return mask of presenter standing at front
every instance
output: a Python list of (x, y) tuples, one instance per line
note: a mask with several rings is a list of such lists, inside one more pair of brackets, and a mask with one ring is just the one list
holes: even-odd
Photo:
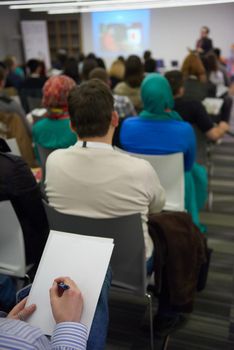
[(200, 36), (196, 44), (196, 49), (199, 54), (204, 55), (213, 49), (213, 45), (212, 40), (208, 37), (209, 35), (210, 30), (209, 29), (207, 26), (203, 26), (201, 29)]

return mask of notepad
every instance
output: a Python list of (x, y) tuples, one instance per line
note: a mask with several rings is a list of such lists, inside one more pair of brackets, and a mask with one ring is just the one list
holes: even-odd
[(55, 326), (55, 322), (51, 310), (49, 295), (49, 290), (55, 278), (63, 276), (68, 276), (76, 282), (82, 293), (84, 301), (84, 305), (81, 322), (87, 326), (89, 334), (100, 293), (105, 277), (110, 260), (114, 245), (113, 239), (94, 237), (55, 231), (50, 231), (48, 239), (28, 298), (27, 305), (34, 303), (37, 305), (37, 309), (30, 317), (27, 321), (31, 325), (39, 327), (47, 335), (51, 335)]

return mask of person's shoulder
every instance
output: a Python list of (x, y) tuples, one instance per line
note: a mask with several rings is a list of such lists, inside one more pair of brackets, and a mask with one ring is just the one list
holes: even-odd
[(0, 152), (0, 156), (1, 162), (4, 162), (5, 164), (9, 164), (9, 167), (13, 168), (17, 168), (19, 166), (27, 166), (26, 162), (22, 159), (22, 157), (15, 155), (12, 154), (7, 152), (8, 153), (4, 153)]
[(66, 158), (67, 155), (72, 152), (73, 148), (73, 146), (70, 146), (70, 147), (63, 149), (57, 149), (52, 151), (49, 155), (46, 163), (49, 164), (57, 163), (61, 161)]

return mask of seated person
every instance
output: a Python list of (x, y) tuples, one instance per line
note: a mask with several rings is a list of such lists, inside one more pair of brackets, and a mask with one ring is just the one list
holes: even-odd
[(31, 59), (27, 62), (26, 67), (27, 72), (28, 70), (28, 75), (24, 82), (22, 83), (21, 88), (28, 89), (35, 89), (42, 90), (43, 87), (47, 79), (46, 77), (42, 76), (43, 65), (42, 62), (36, 59)]
[(26, 116), (24, 111), (20, 104), (15, 101), (11, 98), (6, 95), (4, 91), (4, 89), (6, 78), (6, 70), (2, 67), (0, 67), (0, 111), (3, 112), (16, 113), (21, 119), (30, 136), (31, 134), (31, 129), (26, 119)]
[(33, 139), (35, 144), (47, 149), (51, 149), (66, 148), (76, 143), (77, 137), (75, 133), (70, 128), (70, 119), (67, 104), (67, 98), (70, 91), (76, 84), (72, 79), (63, 75), (55, 76), (48, 79), (43, 88), (43, 99), (42, 104), (47, 110), (46, 114), (33, 125)]
[[(30, 325), (26, 323), (27, 318), (37, 309), (35, 304), (25, 307), (26, 299), (23, 300), (13, 308), (6, 318), (0, 317), (0, 342), (2, 350), (9, 349), (38, 349), (42, 350), (55, 349), (85, 350), (87, 341), (87, 330), (86, 326), (80, 323), (83, 307), (83, 300), (81, 292), (73, 280), (68, 277), (60, 277), (55, 280), (50, 290), (50, 299), (52, 312), (56, 325), (50, 341), (39, 328)], [(69, 285), (69, 289), (64, 291), (62, 295), (57, 284), (61, 282)]]
[(63, 150), (57, 150), (48, 157), (46, 168), (46, 192), (50, 205), (59, 211), (68, 214), (99, 218), (106, 218), (122, 216), (139, 212), (142, 218), (145, 246), (145, 252), (146, 260), (151, 259), (153, 252), (153, 243), (148, 232), (147, 222), (149, 213), (157, 213), (163, 208), (165, 201), (164, 191), (154, 170), (149, 163), (144, 160), (135, 158), (117, 151), (112, 146), (112, 140), (115, 129), (118, 125), (118, 115), (114, 108), (114, 99), (108, 86), (99, 80), (93, 79), (73, 89), (69, 95), (68, 102), (72, 128), (76, 131), (79, 141), (73, 146)]
[(220, 122), (216, 125), (206, 111), (205, 108), (200, 101), (189, 101), (184, 98), (183, 76), (181, 72), (176, 70), (166, 72), (165, 76), (168, 80), (172, 89), (175, 101), (174, 109), (179, 113), (183, 120), (197, 127), (201, 132), (205, 134), (208, 140), (216, 141), (222, 137), (230, 128), (228, 123), (223, 121)]
[[(186, 58), (183, 63), (181, 70), (184, 78), (184, 86), (185, 90), (184, 94), (184, 98), (190, 100), (197, 100), (201, 102), (207, 97), (216, 98), (217, 96), (217, 90), (216, 85), (211, 82), (207, 80), (207, 73), (204, 65), (199, 57), (191, 52)], [(232, 101), (230, 97), (225, 95), (220, 97), (224, 98), (223, 99), (223, 104), (221, 108), (220, 112), (218, 116), (216, 116), (215, 121), (224, 121), (228, 122), (230, 118), (231, 109), (232, 105)], [(204, 64), (206, 61), (206, 57), (203, 58)]]
[(36, 59), (31, 59), (27, 62), (26, 67), (26, 69), (28, 73), (28, 75), (26, 79), (22, 82), (20, 90), (20, 95), (22, 104), (24, 108), (27, 113), (30, 112), (30, 106), (28, 102), (28, 98), (36, 98), (39, 102), (42, 97), (42, 89), (47, 79), (46, 77), (42, 76), (43, 66), (42, 62)]
[(24, 78), (21, 73), (19, 74), (18, 75), (17, 68), (17, 62), (16, 57), (12, 56), (7, 56), (5, 60), (4, 59), (4, 63), (7, 69), (7, 74), (5, 87), (7, 88), (9, 87), (13, 87), (17, 90), (19, 90), (24, 79)]
[[(190, 124), (183, 121), (179, 114), (173, 110), (174, 102), (172, 92), (169, 84), (166, 78), (156, 73), (152, 73), (145, 78), (141, 86), (141, 93), (144, 109), (138, 117), (128, 118), (122, 123), (122, 127), (120, 131), (120, 142), (123, 149), (130, 152), (142, 154), (157, 155), (168, 154), (180, 152), (184, 153), (185, 185), (185, 207), (192, 216), (194, 223), (199, 226), (199, 209), (203, 206), (206, 199), (207, 177), (205, 169), (198, 169), (198, 165), (194, 168), (196, 145), (194, 131)], [(202, 198), (199, 199), (197, 193), (202, 193)], [(196, 178), (200, 179), (199, 183)], [(198, 184), (199, 188), (195, 185)]]
[(149, 258), (152, 254), (153, 245), (147, 231), (147, 216), (149, 212), (155, 213), (161, 210), (164, 204), (165, 198), (164, 192), (154, 171), (150, 164), (143, 160), (134, 158), (114, 150), (111, 145), (114, 131), (118, 124), (118, 115), (114, 108), (114, 100), (110, 90), (104, 83), (96, 79), (92, 79), (71, 91), (68, 102), (72, 128), (77, 132), (79, 140), (75, 145), (67, 149), (55, 151), (48, 156), (46, 167), (46, 192), (50, 205), (59, 211), (69, 214), (91, 217), (116, 217), (140, 212), (142, 216), (146, 251), (146, 257)]
[(7, 144), (3, 139), (0, 139), (0, 166), (1, 170), (0, 175), (0, 201), (10, 200), (21, 225), (24, 237), (26, 260), (26, 264), (35, 264), (35, 269), (39, 262), (48, 236), (49, 230), (47, 219), (42, 202), (40, 190), (30, 169), (26, 163), (21, 159), (23, 158), (11, 154)]
[(111, 89), (113, 90), (117, 84), (123, 81), (125, 72), (125, 66), (124, 62), (119, 59), (117, 60), (116, 60), (112, 63), (109, 71), (109, 75), (111, 83)]
[(128, 96), (129, 98), (132, 102), (137, 112), (139, 112), (142, 108), (142, 103), (140, 95), (140, 86), (143, 79), (144, 70), (143, 65), (139, 57), (135, 55), (130, 55), (126, 61), (125, 66), (125, 74), (124, 81), (117, 84), (113, 90), (115, 94), (123, 96)]
[(205, 68), (199, 56), (194, 53), (190, 53), (185, 59), (182, 65), (181, 71), (183, 75), (185, 92), (184, 97), (190, 100), (196, 100), (201, 101), (208, 97), (216, 97), (216, 86), (211, 83), (207, 81)]
[(130, 152), (146, 154), (166, 154), (180, 152), (184, 152), (184, 162), (186, 172), (192, 169), (195, 157), (195, 139), (192, 127), (187, 123), (183, 122), (179, 114), (173, 111), (174, 101), (169, 84), (164, 77), (156, 73), (151, 73), (145, 78), (141, 86), (141, 95), (144, 106), (144, 109), (139, 116), (127, 119), (123, 122), (120, 134), (120, 141), (123, 148)]
[[(136, 112), (134, 107), (131, 101), (127, 96), (122, 96), (113, 94), (114, 100), (114, 107), (118, 114), (120, 118), (123, 118), (136, 115)], [(110, 80), (108, 74), (106, 70), (102, 68), (94, 68), (89, 75), (89, 79), (99, 79), (105, 83), (106, 85), (110, 87)]]

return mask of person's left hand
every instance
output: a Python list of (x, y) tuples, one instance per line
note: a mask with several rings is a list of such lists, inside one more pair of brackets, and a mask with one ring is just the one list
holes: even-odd
[(27, 299), (28, 298), (25, 298), (13, 308), (8, 315), (7, 318), (12, 319), (24, 321), (36, 310), (36, 305), (34, 304), (31, 305), (26, 307), (25, 306)]

